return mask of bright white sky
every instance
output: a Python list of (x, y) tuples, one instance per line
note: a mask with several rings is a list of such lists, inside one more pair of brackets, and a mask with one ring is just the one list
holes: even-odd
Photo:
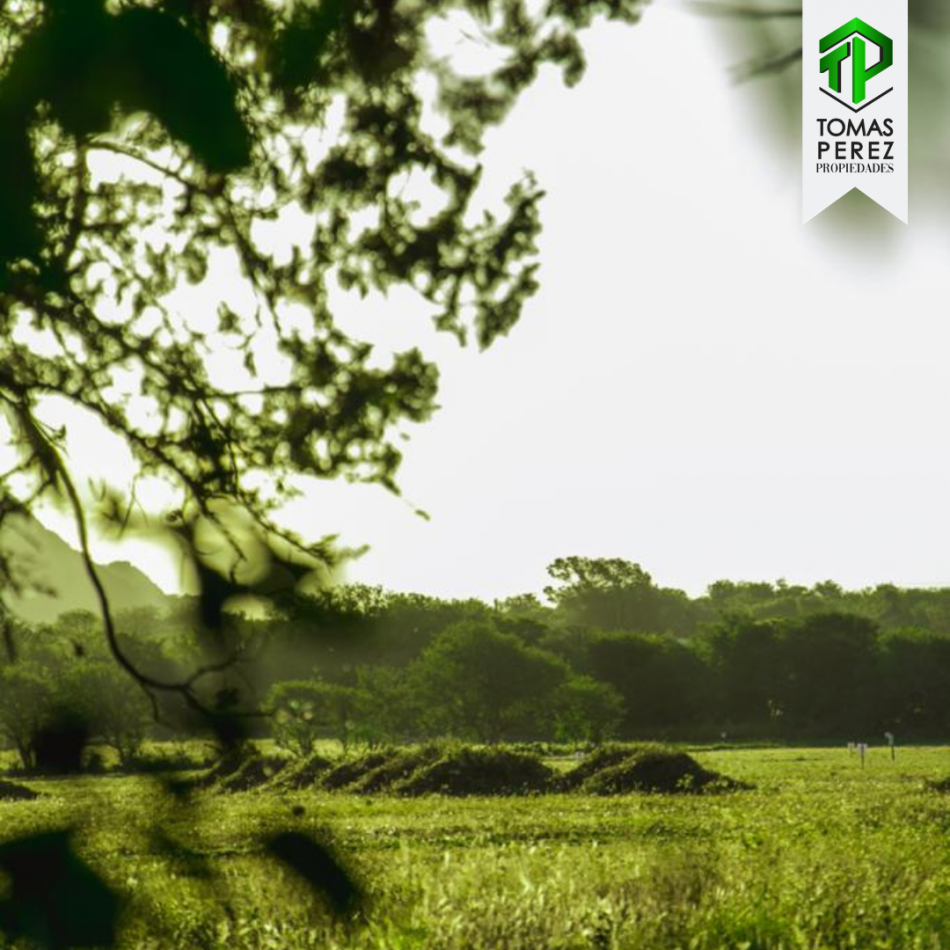
[[(778, 579), (808, 583), (830, 577), (850, 587), (890, 581), (910, 586), (950, 583), (950, 451), (945, 433), (950, 394), (946, 292), (947, 239), (911, 200), (911, 229), (885, 224), (886, 242), (832, 229), (826, 219), (801, 227), (798, 155), (782, 151), (758, 129), (750, 98), (763, 90), (734, 87), (726, 70), (732, 60), (706, 22), (685, 11), (657, 4), (636, 28), (599, 28), (588, 41), (589, 73), (574, 91), (547, 75), (491, 140), (485, 160), (499, 188), (530, 167), (545, 188), (542, 287), (512, 335), (483, 356), (444, 339), (428, 349), (442, 364), (441, 412), (409, 441), (401, 477), (406, 502), (376, 488), (327, 484), (292, 507), (296, 529), (314, 536), (341, 531), (345, 541), (373, 548), (347, 571), (349, 579), (448, 596), (500, 597), (543, 587), (546, 565), (558, 555), (621, 556), (641, 563), (662, 584), (699, 592), (715, 579)], [(418, 342), (423, 322), (398, 298), (348, 314), (348, 326), (409, 346)], [(136, 546), (120, 551), (102, 544), (99, 557), (133, 559), (165, 588), (175, 587), (176, 568)], [(408, 501), (431, 513), (431, 522), (417, 517)]]

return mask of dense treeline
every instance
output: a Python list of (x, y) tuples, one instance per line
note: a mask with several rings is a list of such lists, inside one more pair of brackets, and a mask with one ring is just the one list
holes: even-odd
[[(851, 593), (829, 582), (806, 588), (784, 584), (718, 582), (699, 598), (656, 586), (640, 566), (623, 561), (574, 558), (553, 562), (545, 601), (530, 594), (497, 602), (451, 601), (355, 585), (287, 599), (265, 616), (235, 616), (249, 680), (267, 714), (258, 724), (259, 735), (271, 734), (290, 752), (305, 756), (322, 737), (369, 745), (448, 735), (488, 742), (527, 740), (599, 741), (609, 738), (763, 738), (808, 740), (874, 737), (888, 731), (907, 738), (943, 739), (950, 730), (950, 590), (904, 590), (888, 585)], [(43, 750), (33, 743), (51, 717), (76, 709), (123, 765), (133, 766), (145, 737), (188, 734), (193, 724), (152, 708), (144, 694), (116, 668), (102, 647), (95, 615), (75, 610), (51, 625), (15, 630), (18, 662), (0, 665), (0, 731), (25, 768), (43, 769)], [(148, 608), (119, 615), (126, 649), (154, 676), (172, 677), (195, 664), (190, 605), (185, 598), (164, 614)]]

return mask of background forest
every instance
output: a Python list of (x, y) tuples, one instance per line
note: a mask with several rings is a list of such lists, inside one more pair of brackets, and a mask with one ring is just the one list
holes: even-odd
[[(812, 586), (718, 581), (701, 597), (658, 586), (641, 566), (619, 559), (569, 557), (550, 563), (544, 600), (529, 594), (487, 604), (478, 600), (448, 600), (360, 585), (343, 586), (276, 601), (269, 609), (236, 614), (242, 673), (259, 697), (264, 715), (252, 727), (259, 737), (271, 736), (290, 754), (308, 755), (323, 738), (370, 746), (446, 736), (488, 742), (535, 741), (599, 742), (609, 738), (827, 740), (898, 735), (901, 740), (941, 737), (950, 726), (950, 589), (903, 589), (888, 585), (850, 592), (829, 581)], [(20, 661), (0, 669), (0, 727), (26, 769), (44, 768), (34, 739), (65, 698), (84, 713), (124, 766), (136, 765), (145, 739), (182, 737), (195, 727), (170, 707), (158, 726), (145, 695), (105, 654), (94, 613), (74, 608), (50, 623), (23, 624), (14, 631)], [(185, 597), (119, 612), (117, 623), (126, 652), (152, 677), (183, 677), (199, 660), (192, 631), (193, 601)]]

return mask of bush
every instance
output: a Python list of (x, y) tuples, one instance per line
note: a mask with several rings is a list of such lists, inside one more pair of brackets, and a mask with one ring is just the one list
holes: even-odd
[(84, 753), (82, 761), (82, 771), (89, 774), (96, 775), (100, 775), (105, 774), (108, 768), (108, 764), (105, 756), (99, 750), (87, 750)]
[(563, 741), (586, 741), (599, 742), (615, 736), (625, 714), (624, 699), (614, 686), (585, 675), (574, 674), (557, 689), (553, 697), (552, 708), (557, 737)]
[(192, 771), (213, 768), (217, 761), (207, 745), (173, 744), (169, 743), (158, 746), (148, 747), (136, 755), (129, 770), (135, 774)]
[(307, 757), (311, 755), (319, 739), (325, 736), (334, 736), (346, 748), (349, 741), (353, 718), (361, 693), (353, 688), (315, 680), (297, 680), (278, 683), (272, 687), (266, 703), (273, 715), (272, 724), (274, 738), (280, 746), (296, 756)]
[(392, 786), (392, 791), (402, 795), (413, 796), (428, 794), (439, 794), (455, 796), (482, 795), (518, 795), (544, 792), (550, 788), (554, 774), (538, 757), (503, 749), (458, 748), (448, 752), (435, 762), (419, 769), (408, 778)]

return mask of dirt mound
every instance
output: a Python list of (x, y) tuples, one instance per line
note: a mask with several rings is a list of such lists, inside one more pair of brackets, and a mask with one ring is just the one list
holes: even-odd
[(237, 748), (228, 751), (209, 769), (201, 775), (185, 783), (189, 789), (195, 790), (206, 789), (216, 785), (222, 780), (237, 772), (248, 759), (250, 754), (245, 750)]
[(333, 791), (348, 788), (401, 753), (397, 750), (388, 750), (366, 754), (358, 758), (345, 760), (324, 774), (319, 784), (324, 788)]
[(41, 797), (39, 793), (27, 787), (11, 782), (0, 780), (0, 801), (15, 801), (32, 800)]
[(237, 770), (221, 778), (214, 786), (215, 791), (221, 793), (229, 793), (249, 791), (266, 784), (287, 765), (287, 759), (281, 756), (267, 755), (258, 755), (247, 759)]
[(406, 779), (391, 786), (395, 793), (408, 796), (435, 794), (457, 796), (480, 795), (516, 795), (543, 792), (550, 787), (554, 774), (538, 757), (502, 749), (461, 748), (447, 752), (438, 760), (419, 769)]
[(368, 794), (389, 791), (394, 784), (407, 779), (420, 769), (433, 763), (442, 757), (446, 751), (445, 746), (437, 744), (429, 744), (414, 748), (409, 748), (397, 753), (348, 787), (348, 791), (360, 794)]
[(726, 791), (749, 787), (703, 767), (687, 753), (669, 749), (653, 748), (636, 752), (619, 762), (594, 773), (581, 784), (580, 791), (587, 794), (612, 795), (634, 792), (667, 793), (707, 793), (717, 791)]
[(275, 790), (290, 791), (311, 788), (316, 785), (320, 778), (333, 767), (333, 761), (315, 753), (302, 760), (291, 764), (277, 774), (269, 786)]
[(555, 783), (557, 790), (567, 791), (580, 788), (584, 783), (594, 775), (606, 769), (619, 765), (626, 760), (649, 749), (658, 749), (663, 747), (646, 745), (626, 745), (611, 743), (600, 747), (586, 757), (575, 767), (558, 778)]

